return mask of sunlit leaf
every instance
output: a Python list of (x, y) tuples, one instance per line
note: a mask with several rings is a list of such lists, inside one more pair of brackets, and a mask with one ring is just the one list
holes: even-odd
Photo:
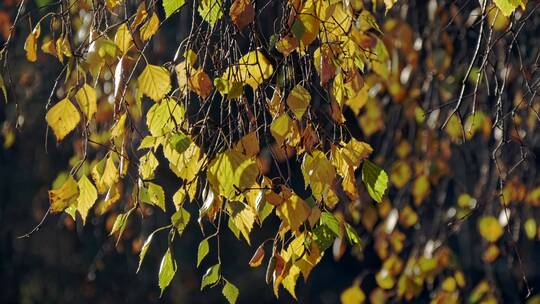
[(290, 109), (293, 113), (297, 119), (301, 120), (309, 105), (311, 100), (311, 95), (304, 87), (300, 85), (296, 85), (293, 89), (289, 94), (287, 98), (287, 104)]
[(366, 297), (364, 293), (360, 288), (358, 284), (353, 284), (352, 286), (346, 289), (341, 293), (340, 298), (342, 304), (357, 304), (362, 303), (364, 302)]
[(24, 46), (24, 48), (26, 52), (26, 56), (27, 60), (31, 62), (35, 62), (37, 59), (37, 41), (40, 35), (40, 24), (38, 23), (34, 29), (30, 33), (27, 37)]
[(142, 93), (149, 97), (156, 102), (157, 102), (164, 98), (167, 93), (171, 90), (171, 83), (170, 76), (167, 70), (163, 67), (149, 64), (145, 68), (141, 74), (138, 79), (138, 86)]
[(166, 18), (168, 18), (174, 13), (180, 9), (185, 4), (185, 0), (163, 0), (162, 4), (165, 12)]
[(87, 216), (89, 211), (97, 200), (97, 191), (95, 187), (87, 177), (83, 175), (78, 182), (79, 191), (79, 195), (77, 199), (77, 210), (80, 214), (83, 220), (83, 224), (85, 224)]
[(202, 290), (207, 286), (215, 284), (218, 280), (221, 274), (220, 273), (220, 264), (217, 264), (213, 266), (209, 268), (208, 268), (202, 279), (201, 286), (201, 290)]
[(183, 208), (179, 208), (179, 210), (174, 213), (171, 217), (171, 221), (173, 225), (177, 230), (180, 236), (182, 234), (190, 219), (190, 215), (188, 211)]
[(238, 288), (227, 280), (225, 280), (225, 284), (222, 290), (222, 293), (227, 300), (229, 304), (235, 304), (237, 301), (239, 295), (239, 291)]
[(242, 29), (254, 20), (255, 16), (255, 9), (253, 5), (250, 0), (235, 0), (230, 8), (229, 14), (233, 22), (237, 27), (238, 29)]
[(124, 23), (119, 26), (115, 35), (114, 40), (115, 43), (118, 47), (121, 53), (123, 54), (127, 53), (129, 49), (133, 46), (133, 39), (131, 33), (128, 28), (126, 23)]
[(197, 254), (197, 266), (198, 268), (205, 257), (206, 257), (209, 252), (209, 245), (208, 238), (204, 238), (199, 244)]
[(171, 248), (168, 248), (166, 252), (163, 256), (160, 264), (159, 271), (159, 286), (161, 290), (160, 296), (162, 295), (165, 288), (168, 287), (174, 276), (177, 270), (177, 264), (172, 254)]
[(70, 175), (60, 188), (48, 191), (49, 199), (51, 206), (51, 212), (55, 213), (57, 212), (61, 212), (68, 207), (77, 200), (79, 193), (79, 188), (77, 182)]
[(485, 239), (490, 242), (496, 242), (503, 234), (503, 229), (499, 222), (495, 217), (491, 216), (484, 216), (478, 220), (478, 228), (481, 236)]
[(84, 113), (89, 121), (97, 111), (97, 103), (96, 92), (94, 88), (89, 85), (85, 83), (76, 93), (75, 98), (82, 112)]
[(380, 203), (385, 192), (387, 187), (388, 181), (388, 177), (385, 171), (376, 165), (368, 160), (365, 160), (362, 170), (362, 180), (370, 196), (376, 201)]
[(246, 156), (239, 152), (232, 150), (228, 150), (215, 157), (210, 163), (208, 167), (208, 180), (218, 194), (230, 199), (233, 199), (239, 195), (244, 191), (254, 185), (259, 174), (258, 168), (254, 160)]
[(52, 107), (47, 113), (45, 117), (48, 125), (51, 127), (58, 141), (60, 141), (66, 136), (73, 131), (78, 124), (80, 120), (80, 114), (70, 100), (66, 99), (63, 99)]
[(213, 28), (217, 22), (223, 15), (223, 4), (222, 0), (201, 0), (198, 7), (198, 11), (203, 20), (205, 20)]
[(159, 19), (155, 13), (153, 13), (149, 20), (140, 28), (140, 35), (142, 40), (145, 41), (151, 38), (157, 31), (159, 27)]

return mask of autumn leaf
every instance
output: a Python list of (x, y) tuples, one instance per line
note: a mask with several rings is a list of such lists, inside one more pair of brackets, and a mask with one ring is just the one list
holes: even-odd
[(49, 199), (51, 206), (51, 212), (55, 213), (64, 211), (68, 207), (76, 201), (79, 194), (79, 187), (71, 175), (70, 175), (60, 188), (53, 190), (48, 190)]
[(63, 99), (52, 107), (47, 113), (45, 117), (48, 125), (51, 127), (56, 137), (58, 142), (65, 138), (68, 134), (72, 132), (78, 124), (80, 120), (80, 114), (72, 103), (69, 99)]
[(233, 22), (237, 27), (237, 28), (241, 30), (253, 21), (255, 17), (255, 9), (253, 5), (250, 0), (235, 0), (230, 8), (229, 14)]
[(170, 76), (167, 70), (163, 67), (149, 64), (145, 68), (141, 74), (138, 79), (138, 86), (142, 93), (149, 97), (156, 102), (158, 102), (165, 97), (165, 96), (171, 89), (171, 85)]

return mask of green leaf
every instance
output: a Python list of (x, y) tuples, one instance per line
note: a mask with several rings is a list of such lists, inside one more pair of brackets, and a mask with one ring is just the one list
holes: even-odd
[(177, 265), (175, 261), (170, 248), (169, 248), (164, 255), (161, 262), (159, 270), (159, 286), (161, 290), (160, 297), (163, 293), (164, 289), (169, 285), (173, 278), (177, 270)]
[(168, 18), (174, 13), (178, 10), (185, 4), (185, 0), (163, 0), (162, 3), (165, 12), (166, 18)]
[(156, 184), (149, 182), (148, 183), (148, 187), (146, 188), (141, 188), (140, 191), (140, 197), (141, 201), (142, 201), (149, 204), (155, 205), (162, 209), (164, 212), (165, 210), (165, 195), (162, 187)]
[(206, 256), (209, 252), (209, 245), (208, 238), (204, 238), (200, 243), (198, 247), (197, 260), (197, 267), (199, 267), (201, 263)]
[(149, 152), (142, 156), (139, 161), (139, 173), (144, 180), (153, 179), (154, 177), (154, 173), (159, 164), (158, 160), (157, 159), (152, 151), (149, 151)]
[(141, 249), (139, 256), (139, 262), (138, 267), (136, 271), (136, 273), (138, 273), (140, 269), (147, 252), (152, 241), (155, 233), (155, 231), (149, 235), (145, 241)]
[(327, 227), (337, 238), (337, 236), (341, 237), (340, 228), (340, 224), (338, 220), (332, 213), (326, 211), (321, 213), (320, 220), (320, 224)]
[(222, 290), (222, 293), (227, 300), (230, 304), (235, 304), (237, 301), (239, 295), (239, 291), (237, 287), (229, 281), (225, 280), (225, 284)]
[(171, 99), (166, 99), (157, 104), (153, 105), (150, 109), (147, 114), (146, 123), (151, 135), (155, 137), (167, 134), (168, 133), (177, 127), (177, 125), (181, 124), (184, 118), (184, 109), (182, 105)]
[(114, 233), (118, 232), (118, 241), (119, 241), (124, 231), (127, 224), (127, 221), (133, 209), (130, 209), (128, 212), (119, 214), (116, 218), (111, 231), (109, 235), (113, 235)]
[(353, 245), (360, 243), (360, 238), (357, 232), (356, 231), (350, 224), (346, 223), (345, 222), (345, 226), (346, 234), (350, 244)]
[(178, 211), (177, 211), (172, 215), (171, 220), (173, 225), (177, 230), (179, 234), (181, 236), (190, 219), (190, 215), (188, 211), (181, 207), (180, 207)]
[(335, 234), (325, 225), (318, 225), (317, 227), (313, 229), (312, 234), (313, 232), (314, 239), (317, 245), (321, 251), (325, 251), (327, 249), (331, 246), (335, 239)]
[(295, 20), (290, 29), (294, 36), (296, 38), (300, 40), (305, 32), (305, 27), (301, 21), (297, 19), (298, 20)]
[(255, 161), (254, 160), (235, 150), (230, 149), (216, 156), (211, 162), (208, 167), (208, 180), (215, 191), (220, 195), (230, 199), (235, 199), (240, 194), (238, 190), (243, 191), (247, 188), (253, 187), (256, 183), (256, 179), (259, 175), (259, 171)]
[(220, 264), (216, 264), (208, 269), (204, 275), (202, 279), (201, 286), (201, 290), (202, 290), (207, 286), (214, 284), (217, 282), (220, 276)]
[(223, 5), (222, 0), (201, 0), (198, 7), (198, 11), (203, 20), (205, 20), (212, 27), (214, 27), (217, 21), (222, 17), (223, 13), (222, 9)]
[(370, 161), (365, 159), (362, 171), (362, 180), (370, 196), (376, 201), (380, 203), (385, 192), (387, 188), (388, 182), (388, 177), (385, 171)]
[(176, 133), (171, 136), (170, 140), (170, 144), (178, 153), (182, 153), (186, 151), (189, 147), (191, 144), (191, 140), (188, 136), (183, 133)]

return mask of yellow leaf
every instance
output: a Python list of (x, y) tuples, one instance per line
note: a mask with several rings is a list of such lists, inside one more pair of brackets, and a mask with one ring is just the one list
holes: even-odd
[(409, 165), (406, 161), (401, 160), (397, 160), (392, 166), (391, 170), (390, 179), (394, 185), (398, 188), (401, 188), (405, 186), (410, 179), (412, 175), (412, 171)]
[(28, 61), (35, 62), (37, 59), (37, 41), (40, 35), (40, 24), (38, 23), (37, 25), (28, 36), (26, 39), (24, 46), (24, 50), (26, 51), (26, 57)]
[(138, 85), (141, 92), (152, 99), (157, 102), (164, 98), (167, 93), (171, 90), (171, 83), (170, 76), (167, 70), (164, 67), (148, 64), (141, 74), (138, 79)]
[(413, 184), (412, 194), (414, 199), (415, 205), (419, 206), (429, 194), (430, 189), (430, 185), (428, 177), (424, 175), (417, 177)]
[(77, 92), (75, 95), (75, 98), (82, 112), (84, 113), (89, 121), (97, 111), (97, 103), (96, 92), (94, 88), (89, 85), (85, 83)]
[(106, 160), (104, 159), (97, 163), (93, 168), (91, 172), (92, 178), (93, 178), (99, 193), (104, 193), (115, 184), (119, 181), (119, 173), (114, 163), (113, 159), (111, 155), (109, 155)]
[(141, 25), (140, 32), (141, 38), (144, 42), (145, 41), (151, 38), (157, 31), (159, 27), (159, 19), (155, 13), (153, 13), (149, 20), (142, 26)]
[(55, 213), (64, 211), (68, 207), (75, 202), (79, 193), (79, 189), (77, 184), (71, 175), (67, 179), (59, 189), (51, 190), (48, 191), (50, 204), (51, 204), (51, 212)]
[(497, 219), (493, 216), (483, 216), (478, 222), (478, 228), (480, 233), (483, 238), (490, 242), (496, 242), (503, 234), (503, 229)]
[(228, 205), (229, 209), (230, 215), (236, 227), (242, 234), (248, 243), (250, 245), (250, 241), (249, 234), (253, 227), (254, 221), (255, 223), (256, 214), (255, 210), (251, 207), (243, 203), (234, 201), (229, 201)]
[(58, 141), (60, 141), (66, 136), (74, 130), (80, 120), (80, 114), (70, 100), (66, 99), (63, 99), (52, 107), (46, 114), (46, 120), (48, 124), (52, 129)]
[(173, 202), (176, 209), (176, 210), (180, 210), (187, 196), (187, 194), (184, 188), (182, 187), (178, 189), (173, 196)]
[(149, 151), (149, 152), (142, 156), (139, 161), (139, 173), (141, 177), (145, 180), (154, 178), (154, 173), (156, 168), (158, 167), (159, 163), (157, 159), (152, 151)]
[(159, 103), (154, 104), (150, 109), (147, 114), (146, 123), (151, 135), (155, 137), (164, 135), (174, 130), (183, 123), (185, 110), (183, 106), (172, 99), (167, 98), (163, 100)]
[(146, 6), (144, 1), (142, 1), (138, 7), (137, 11), (135, 15), (135, 19), (134, 19), (132, 24), (132, 28), (135, 28), (143, 22), (146, 17), (147, 17), (148, 13), (146, 9)]
[(179, 88), (182, 95), (187, 93), (188, 81), (188, 80), (194, 72), (194, 69), (190, 68), (187, 61), (184, 61), (175, 66), (175, 70), (177, 78)]
[(297, 119), (301, 120), (307, 109), (309, 105), (311, 100), (311, 96), (309, 92), (302, 86), (299, 84), (297, 84), (290, 93), (287, 99), (287, 104)]
[(115, 43), (118, 47), (122, 54), (123, 54), (127, 53), (130, 48), (132, 47), (133, 43), (133, 39), (131, 34), (128, 28), (126, 23), (124, 23), (119, 26), (115, 35), (114, 40)]
[(291, 34), (288, 35), (280, 39), (276, 44), (276, 49), (286, 57), (290, 55), (299, 45), (298, 39), (297, 39)]
[(255, 156), (259, 153), (260, 149), (259, 145), (259, 141), (257, 137), (257, 133), (258, 132), (254, 131), (249, 133), (240, 139), (240, 141), (236, 144), (234, 149), (241, 152), (242, 153), (249, 157)]
[(96, 201), (98, 196), (96, 189), (89, 179), (85, 176), (84, 174), (78, 182), (79, 191), (79, 195), (77, 199), (77, 210), (80, 214), (83, 220), (83, 225), (85, 224), (88, 213)]
[(271, 64), (261, 51), (257, 50), (248, 53), (240, 58), (238, 64), (227, 68), (222, 77), (230, 83), (237, 82), (250, 85), (255, 91), (261, 83), (272, 76), (273, 72), (273, 67)]
[(341, 293), (340, 298), (342, 304), (359, 304), (364, 302), (365, 300), (365, 295), (363, 291), (360, 288), (358, 284), (353, 284), (352, 286), (346, 289)]
[(124, 135), (125, 129), (125, 125), (126, 117), (127, 117), (126, 113), (123, 113), (111, 129), (111, 137), (116, 138)]
[(164, 155), (167, 159), (169, 161), (169, 165), (172, 171), (179, 177), (187, 181), (192, 181), (197, 175), (204, 161), (204, 154), (200, 150), (200, 149), (195, 143), (191, 142), (187, 149), (184, 152), (180, 153), (169, 143), (165, 144), (163, 148)]
[(273, 136), (279, 146), (281, 146), (285, 143), (290, 143), (288, 144), (294, 145), (295, 138), (294, 137), (294, 129), (298, 129), (297, 128), (294, 122), (287, 113), (284, 113), (272, 121), (270, 129)]
[(297, 231), (304, 221), (307, 220), (311, 212), (311, 208), (309, 207), (307, 203), (298, 196), (293, 194), (290, 198), (280, 205), (276, 207), (276, 213), (284, 223), (288, 225), (292, 231)]
[(304, 177), (306, 188), (308, 185), (311, 189), (314, 197), (320, 202), (326, 194), (332, 190), (333, 181), (336, 175), (336, 171), (334, 167), (321, 150), (315, 150), (310, 154), (305, 154), (301, 168)]
[(256, 180), (259, 174), (259, 171), (256, 162), (252, 159), (239, 152), (230, 149), (218, 155), (209, 164), (207, 173), (208, 179), (214, 190), (214, 192), (231, 200), (236, 198), (249, 188), (256, 184)]
[(524, 10), (526, 5), (527, 0), (493, 0), (496, 5), (504, 15), (504, 16), (509, 17), (514, 11), (518, 6), (521, 6)]

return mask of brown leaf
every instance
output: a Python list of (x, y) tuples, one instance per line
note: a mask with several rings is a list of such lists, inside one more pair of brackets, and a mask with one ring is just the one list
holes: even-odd
[(231, 6), (229, 14), (233, 22), (239, 30), (241, 30), (253, 21), (255, 17), (255, 10), (253, 4), (248, 0), (235, 0)]
[(260, 245), (255, 252), (249, 262), (250, 267), (257, 267), (261, 265), (265, 255), (264, 248), (264, 243)]

